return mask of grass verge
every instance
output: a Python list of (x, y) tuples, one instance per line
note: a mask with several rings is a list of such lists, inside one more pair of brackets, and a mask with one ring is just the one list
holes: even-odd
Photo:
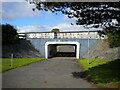
[(77, 61), (79, 61), (79, 62), (82, 66), (86, 72), (87, 73), (85, 77), (83, 78), (86, 78), (90, 81), (97, 85), (98, 86), (109, 88), (118, 88), (118, 87), (120, 84), (120, 61), (119, 59), (115, 60), (98, 59), (90, 59), (90, 64), (88, 64), (88, 59), (82, 59)]
[(35, 62), (43, 60), (45, 60), (45, 58), (14, 58), (12, 61), (12, 67), (11, 64), (11, 59), (9, 58), (2, 58), (2, 71), (0, 72), (4, 72), (15, 68), (27, 65), (32, 63)]

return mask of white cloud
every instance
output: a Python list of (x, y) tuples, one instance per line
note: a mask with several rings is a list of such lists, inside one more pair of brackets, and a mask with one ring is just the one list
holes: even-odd
[[(59, 28), (61, 32), (68, 31), (88, 31), (88, 29), (86, 29), (81, 25), (72, 25), (69, 23), (62, 23), (64, 24), (60, 24), (52, 27), (53, 28)], [(96, 30), (100, 30), (100, 28), (96, 29), (97, 28), (90, 28), (89, 30), (91, 31)]]
[(30, 26), (17, 27), (18, 33), (31, 32), (43, 32), (50, 31), (48, 30), (52, 27), (45, 25), (28, 25)]
[(42, 15), (42, 17), (47, 20), (51, 20), (54, 19), (55, 15), (55, 14), (49, 11), (45, 12), (42, 12), (43, 17)]
[(25, 2), (25, 0), (1, 0), (1, 2)]
[(62, 23), (64, 24), (60, 24), (52, 27), (53, 28), (59, 28), (61, 32), (62, 31), (81, 31), (79, 30), (84, 28), (83, 27), (75, 25), (71, 25), (70, 23)]
[(75, 18), (68, 18), (67, 15), (64, 15), (63, 18), (64, 22), (71, 23), (75, 24), (75, 23), (77, 19)]
[(35, 17), (40, 15), (40, 11), (36, 10), (37, 11), (33, 11), (32, 8), (35, 6), (31, 4), (30, 4), (27, 2), (6, 2), (2, 3), (2, 15), (3, 17), (1, 18), (8, 20), (14, 20), (20, 18), (24, 18)]
[[(17, 27), (19, 33), (30, 32), (48, 32), (55, 28), (61, 29), (60, 30), (60, 32), (71, 31), (87, 31), (88, 29), (84, 29), (84, 27), (82, 26), (75, 25), (71, 25), (68, 23), (62, 23), (64, 24), (53, 25), (55, 26), (49, 25), (37, 25), (39, 24), (35, 25), (31, 25), (22, 27)], [(93, 31), (94, 30), (101, 30), (99, 29), (91, 28), (93, 29), (89, 29), (89, 30)]]
[(2, 3), (0, 1), (0, 21), (2, 18)]

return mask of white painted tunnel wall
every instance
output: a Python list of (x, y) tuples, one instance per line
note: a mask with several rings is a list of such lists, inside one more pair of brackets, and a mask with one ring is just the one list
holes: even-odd
[(71, 45), (75, 44), (77, 46), (76, 49), (76, 59), (79, 59), (80, 57), (80, 43), (78, 42), (46, 42), (45, 45), (45, 57), (47, 60), (48, 56), (48, 45), (51, 44), (63, 44), (63, 45), (67, 44), (71, 44)]

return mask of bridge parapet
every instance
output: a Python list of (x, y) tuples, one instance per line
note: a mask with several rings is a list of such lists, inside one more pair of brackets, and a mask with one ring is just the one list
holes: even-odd
[(103, 39), (107, 38), (106, 35), (102, 35), (100, 36), (98, 32), (99, 31), (79, 31), (75, 32), (60, 32), (56, 33), (52, 32), (35, 32), (23, 33), (19, 33), (21, 39), (22, 37), (25, 38), (52, 38), (55, 39), (53, 38), (64, 39), (89, 39), (87, 38), (92, 39), (99, 39), (99, 38)]

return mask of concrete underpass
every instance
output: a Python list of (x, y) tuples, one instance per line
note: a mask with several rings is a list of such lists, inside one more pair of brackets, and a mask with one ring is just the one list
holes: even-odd
[(76, 46), (74, 43), (73, 45), (69, 44), (63, 44), (65, 45), (59, 44), (52, 44), (48, 45), (48, 58), (55, 57), (76, 57)]
[[(55, 55), (53, 54), (57, 52), (55, 51), (59, 52), (57, 51), (58, 49), (56, 48), (55, 50), (55, 47), (61, 47), (60, 45), (65, 46), (61, 48), (59, 48), (61, 52), (62, 50), (63, 52), (63, 48), (67, 47), (64, 45), (76, 45), (76, 49), (75, 53), (76, 51), (75, 55), (76, 53), (75, 59), (77, 59), (82, 58), (85, 53), (95, 44), (98, 39), (90, 39), (89, 42), (89, 48), (88, 45), (88, 39), (46, 39), (42, 38), (44, 39), (40, 38), (30, 38), (28, 39), (35, 48), (35, 49), (39, 51), (40, 56), (47, 59), (48, 57), (49, 52), (50, 54)], [(54, 48), (54, 50), (50, 52), (50, 48), (49, 50), (50, 47)], [(67, 50), (66, 50), (67, 54), (69, 51)], [(70, 51), (71, 53), (71, 51), (69, 48)], [(72, 56), (71, 58), (73, 58)]]
[(78, 47), (80, 47), (78, 42), (71, 42), (73, 43), (69, 42), (47, 42), (45, 45), (45, 50), (46, 58), (59, 57), (72, 57), (79, 58), (79, 52), (80, 48)]

